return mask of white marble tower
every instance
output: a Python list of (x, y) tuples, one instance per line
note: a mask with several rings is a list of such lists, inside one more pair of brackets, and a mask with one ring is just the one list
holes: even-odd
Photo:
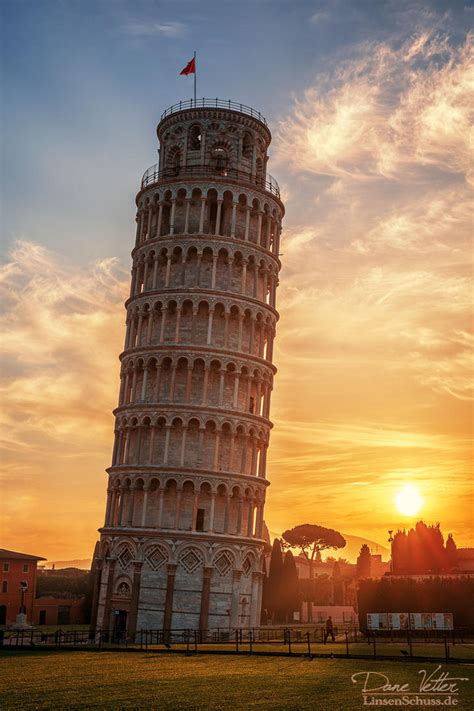
[(266, 172), (271, 134), (261, 113), (231, 101), (199, 100), (180, 103), (165, 111), (157, 128), (161, 161), (145, 173), (136, 200), (138, 209), (130, 297), (126, 302), (127, 330), (121, 361), (121, 386), (116, 418), (113, 460), (110, 468), (105, 521), (94, 558), (93, 626), (97, 629), (126, 631), (130, 635), (141, 629), (204, 629), (258, 626), (260, 618), (262, 582), (262, 534), (266, 481), (266, 458), (270, 429), (270, 399), (275, 371), (272, 359), (277, 314), (275, 301), (280, 263), (278, 256), (283, 208), (277, 183)]

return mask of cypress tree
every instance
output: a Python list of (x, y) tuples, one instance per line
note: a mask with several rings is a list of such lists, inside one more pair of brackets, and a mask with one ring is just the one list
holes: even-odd
[(367, 544), (362, 544), (359, 555), (357, 559), (357, 574), (358, 578), (369, 578), (371, 574), (371, 557), (370, 550)]
[(282, 622), (293, 623), (293, 613), (299, 610), (300, 607), (298, 581), (298, 574), (294, 557), (291, 551), (287, 551), (284, 558), (283, 563), (280, 591), (280, 604), (278, 612)]
[(270, 561), (268, 581), (268, 593), (267, 597), (268, 611), (271, 617), (275, 618), (278, 608), (278, 600), (280, 592), (283, 564), (282, 550), (280, 540), (276, 538), (273, 543)]

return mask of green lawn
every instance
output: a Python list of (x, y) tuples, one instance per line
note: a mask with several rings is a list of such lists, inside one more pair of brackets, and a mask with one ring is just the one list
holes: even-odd
[[(375, 671), (387, 673), (392, 682), (408, 683), (416, 690), (419, 684), (418, 669), (434, 670), (434, 664), (360, 660), (285, 658), (199, 655), (189, 656), (178, 654), (91, 652), (35, 652), (13, 653), (4, 652), (0, 658), (0, 709), (106, 709), (117, 711), (124, 709), (169, 710), (268, 709), (275, 711), (310, 709), (314, 711), (358, 711), (363, 709), (360, 687), (351, 682), (351, 674), (360, 671)], [(450, 665), (442, 667), (453, 676), (470, 678), (471, 682), (462, 684), (458, 709), (466, 711), (474, 708), (474, 665)]]

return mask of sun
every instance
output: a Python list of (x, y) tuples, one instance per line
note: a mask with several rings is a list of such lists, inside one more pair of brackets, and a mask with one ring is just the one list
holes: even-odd
[(423, 504), (423, 500), (417, 488), (413, 485), (407, 484), (398, 492), (395, 498), (395, 501), (398, 511), (405, 516), (413, 516), (419, 512)]

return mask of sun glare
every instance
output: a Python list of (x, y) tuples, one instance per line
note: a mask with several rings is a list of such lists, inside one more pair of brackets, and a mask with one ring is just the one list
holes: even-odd
[(396, 505), (399, 512), (406, 516), (411, 516), (417, 514), (420, 510), (423, 504), (423, 500), (417, 488), (412, 485), (406, 484), (397, 494), (395, 498)]

